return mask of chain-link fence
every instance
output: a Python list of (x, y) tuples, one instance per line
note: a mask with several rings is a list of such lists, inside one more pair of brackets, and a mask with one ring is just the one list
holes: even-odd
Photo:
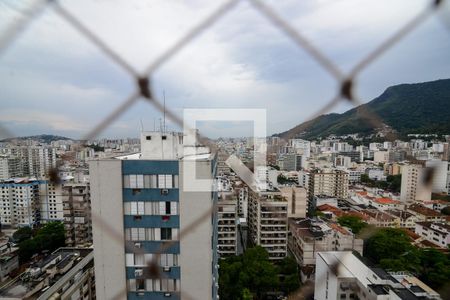
[[(192, 28), (143, 69), (143, 73), (137, 70), (77, 17), (56, 0), (38, 0), (32, 2), (24, 11), (5, 28), (0, 29), (0, 55), (19, 38), (21, 34), (27, 27), (32, 25), (36, 18), (46, 10), (50, 8), (68, 24), (125, 71), (135, 81), (135, 89), (109, 115), (104, 118), (81, 139), (87, 141), (94, 139), (132, 106), (139, 101), (146, 101), (152, 105), (178, 126), (183, 127), (182, 118), (170, 107), (166, 107), (156, 95), (152, 86), (152, 80), (156, 71), (163, 66), (204, 31), (219, 20), (236, 7), (241, 2), (248, 2), (256, 12), (262, 16), (278, 29), (300, 48), (307, 52), (312, 60), (316, 61), (338, 84), (339, 88), (334, 97), (309, 118), (310, 119), (330, 111), (334, 107), (341, 103), (349, 103), (355, 107), (363, 103), (354, 93), (355, 83), (363, 70), (396, 44), (401, 43), (402, 39), (417, 28), (433, 15), (437, 16), (449, 30), (450, 25), (447, 0), (430, 0), (428, 6), (409, 21), (397, 28), (365, 57), (351, 68), (350, 72), (345, 72), (308, 38), (292, 26), (289, 20), (284, 18), (269, 4), (260, 0), (230, 0), (224, 2), (204, 19)], [(202, 222), (209, 222), (212, 211), (206, 211), (198, 220), (184, 227), (180, 233), (180, 237), (186, 236)], [(379, 117), (365, 107), (361, 107), (360, 112), (365, 119), (376, 127), (382, 127), (383, 123)], [(289, 297), (293, 299), (307, 299), (313, 292), (312, 284), (306, 284), (298, 291)], [(165, 276), (159, 273), (158, 262), (160, 256), (156, 256), (149, 266), (150, 273), (156, 278)], [(121, 234), (107, 228), (105, 222), (104, 229), (111, 237), (119, 243), (123, 243)], [(6, 137), (14, 137), (14, 133), (0, 126), (0, 135)], [(114, 298), (121, 299), (125, 298), (128, 291), (125, 290)], [(201, 142), (212, 147), (208, 139), (198, 136)], [(54, 182), (58, 182), (57, 171), (51, 173), (51, 178)], [(131, 247), (130, 251), (137, 253), (141, 250), (127, 244), (126, 248)], [(172, 242), (166, 242), (160, 252), (170, 246)], [(181, 291), (183, 300), (192, 298)], [(429, 184), (433, 176), (431, 175), (425, 177)], [(65, 159), (72, 159), (69, 155)]]

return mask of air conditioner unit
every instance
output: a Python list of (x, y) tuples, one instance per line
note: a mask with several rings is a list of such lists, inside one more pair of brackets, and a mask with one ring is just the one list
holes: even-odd
[(164, 293), (164, 297), (171, 297), (171, 293)]
[(164, 266), (163, 269), (164, 272), (170, 272), (170, 269), (172, 269), (168, 266)]
[(143, 270), (141, 269), (136, 269), (135, 272), (135, 276), (143, 276)]
[(133, 245), (137, 248), (141, 248), (142, 247), (141, 243), (136, 243)]
[(161, 189), (161, 194), (164, 195), (168, 195), (169, 191), (168, 189)]

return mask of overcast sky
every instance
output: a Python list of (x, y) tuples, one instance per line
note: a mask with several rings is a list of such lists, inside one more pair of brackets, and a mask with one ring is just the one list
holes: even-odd
[[(165, 90), (167, 106), (182, 116), (183, 108), (267, 108), (267, 132), (271, 134), (286, 130), (304, 121), (333, 97), (337, 88), (335, 80), (308, 55), (246, 2), (242, 1), (155, 72), (152, 78), (153, 89), (160, 98)], [(79, 138), (85, 134), (119, 105), (135, 88), (134, 83), (123, 69), (112, 61), (62, 19), (49, 6), (14, 42), (0, 57), (0, 124), (17, 136), (47, 133)], [(343, 70), (347, 71), (391, 34), (431, 2), (416, 0), (309, 0), (296, 1), (268, 1), (271, 6)], [(215, 1), (140, 1), (73, 0), (62, 1), (63, 5), (137, 70), (141, 71), (199, 22), (221, 4)], [(433, 16), (363, 71), (357, 82), (356, 93), (366, 102), (379, 95), (390, 85), (428, 81), (450, 77), (450, 33), (438, 17)], [(145, 130), (151, 130), (163, 115), (147, 103), (141, 100), (128, 110), (106, 130), (102, 132), (101, 137), (138, 137), (142, 122)], [(210, 137), (251, 135), (251, 123), (217, 122), (200, 126)], [(23, 17), (22, 11), (31, 1), (0, 0), (0, 35), (15, 18)], [(350, 108), (346, 103), (333, 108), (334, 112), (342, 112)], [(175, 128), (169, 121), (169, 128)]]

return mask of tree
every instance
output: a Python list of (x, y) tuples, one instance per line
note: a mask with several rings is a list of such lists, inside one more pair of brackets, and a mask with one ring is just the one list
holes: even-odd
[(19, 251), (18, 249), (19, 258), (22, 263), (28, 261), (33, 255), (41, 252), (45, 250), (52, 251), (56, 250), (56, 249), (65, 245), (65, 230), (63, 222), (49, 222), (39, 229), (36, 232), (35, 236), (31, 238), (24, 240), (19, 243)]
[(410, 244), (410, 240), (404, 231), (398, 229), (386, 228), (380, 230), (366, 241), (365, 246), (365, 256), (388, 271), (408, 271), (414, 274), (421, 280), (435, 289), (440, 289), (450, 281), (450, 259), (449, 254), (445, 254), (433, 248), (428, 249), (418, 248)]
[(248, 287), (251, 292), (257, 295), (258, 299), (264, 293), (278, 286), (279, 282), (276, 269), (269, 260), (268, 252), (262, 246), (257, 246), (246, 250), (243, 256), (243, 266), (245, 271), (240, 273), (239, 280), (242, 286)]
[(280, 286), (283, 291), (288, 294), (296, 290), (300, 287), (300, 279), (298, 273), (298, 267), (297, 262), (292, 256), (287, 256), (282, 260), (278, 266), (279, 270), (280, 278)]
[[(220, 261), (219, 276), (219, 287), (220, 298), (225, 299), (243, 299), (244, 295), (248, 296), (248, 292), (260, 299), (265, 292), (269, 291), (278, 286), (279, 282), (276, 268), (269, 260), (268, 254), (266, 250), (259, 246), (247, 249), (243, 255), (239, 256), (231, 256)], [(244, 289), (249, 291), (244, 293)]]
[(30, 227), (26, 226), (27, 227), (22, 227), (17, 230), (14, 232), (12, 237), (14, 242), (17, 243), (19, 243), (32, 237), (32, 230)]
[(446, 215), (450, 215), (450, 206), (446, 206), (448, 207), (444, 207), (441, 211), (441, 213)]
[(360, 179), (362, 183), (367, 183), (371, 181), (371, 180), (367, 174), (361, 174), (361, 175)]
[(242, 296), (242, 300), (252, 300), (253, 298), (253, 296), (249, 289), (245, 288), (243, 290)]
[(431, 248), (429, 249), (420, 249), (419, 253), (420, 261), (419, 278), (430, 285), (433, 288), (439, 288), (450, 282), (450, 265), (449, 254), (445, 254), (435, 249)]
[(388, 184), (388, 189), (392, 191), (392, 192), (399, 193), (401, 188), (401, 174), (397, 175), (388, 175), (386, 180)]
[(396, 259), (414, 249), (410, 242), (410, 238), (408, 236), (404, 231), (400, 229), (390, 228), (384, 228), (379, 230), (373, 235), (365, 242), (365, 249), (364, 254), (377, 264), (379, 264), (382, 259)]
[(343, 216), (338, 218), (338, 223), (342, 226), (344, 226), (350, 228), (354, 234), (358, 234), (363, 228), (367, 226), (367, 223), (363, 222), (362, 219), (356, 216), (349, 215), (347, 216)]
[(296, 183), (295, 182), (295, 180), (291, 179), (288, 178), (281, 174), (279, 174), (277, 178), (277, 182), (280, 184)]

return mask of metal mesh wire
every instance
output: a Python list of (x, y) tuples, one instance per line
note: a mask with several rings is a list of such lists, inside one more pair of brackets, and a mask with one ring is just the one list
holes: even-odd
[[(164, 108), (162, 101), (156, 97), (151, 84), (154, 73), (193, 40), (197, 36), (220, 19), (241, 2), (249, 2), (254, 10), (269, 21), (273, 26), (277, 28), (299, 47), (308, 53), (311, 59), (315, 61), (336, 80), (339, 86), (337, 94), (315, 113), (310, 116), (310, 120), (329, 111), (340, 103), (350, 103), (355, 107), (363, 103), (354, 93), (355, 83), (360, 73), (389, 49), (400, 42), (406, 35), (413, 31), (432, 15), (436, 15), (449, 30), (450, 26), (448, 4), (443, 0), (431, 0), (426, 8), (396, 30), (360, 61), (348, 72), (343, 71), (307, 38), (280, 15), (268, 4), (260, 0), (230, 0), (223, 3), (204, 19), (192, 28), (149, 64), (144, 68), (145, 72), (139, 72), (123, 59), (118, 53), (99, 37), (73, 14), (57, 1), (53, 0), (37, 0), (32, 2), (22, 14), (0, 32), (0, 56), (15, 41), (26, 28), (32, 24), (36, 17), (50, 7), (64, 20), (94, 45), (106, 56), (127, 72), (135, 82), (135, 90), (127, 97), (113, 111), (86, 134), (81, 140), (89, 141), (95, 138), (123, 114), (130, 107), (139, 101), (146, 101), (152, 105), (160, 112), (165, 111), (166, 116), (178, 126), (183, 127), (182, 118), (169, 107)], [(209, 222), (211, 213), (216, 209), (215, 205), (194, 222), (188, 225), (180, 232), (180, 236), (186, 236), (203, 222)], [(288, 297), (292, 299), (306, 299), (312, 295), (314, 286), (308, 283)], [(382, 124), (381, 119), (374, 113), (366, 109), (361, 109), (361, 113), (365, 119), (379, 128)], [(123, 244), (122, 236), (104, 223), (103, 227), (113, 241)], [(156, 256), (148, 268), (155, 277), (164, 277), (158, 271), (158, 256)], [(14, 134), (0, 125), (0, 135), (13, 138)], [(141, 249), (127, 243), (126, 248), (132, 247), (133, 253), (143, 253)], [(115, 299), (122, 299), (126, 297), (126, 288), (120, 294), (116, 295)], [(199, 135), (200, 140), (205, 144), (214, 147), (208, 140)], [(171, 246), (174, 243), (169, 241), (163, 245), (161, 251)], [(192, 299), (192, 297), (181, 291), (183, 299)], [(426, 184), (430, 184), (432, 173), (428, 176)], [(56, 174), (52, 179), (57, 180)], [(71, 159), (68, 156), (62, 159)], [(96, 212), (92, 212), (94, 218)], [(104, 221), (98, 218), (100, 223)]]

